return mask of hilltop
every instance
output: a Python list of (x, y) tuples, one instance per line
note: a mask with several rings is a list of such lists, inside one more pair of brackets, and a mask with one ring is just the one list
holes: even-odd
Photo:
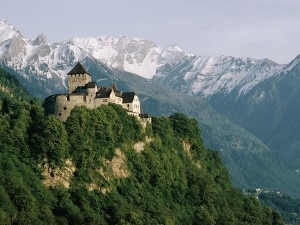
[(153, 117), (152, 123), (143, 128), (136, 118), (128, 115), (126, 110), (120, 106), (112, 104), (89, 110), (85, 107), (75, 107), (65, 123), (52, 116), (44, 116), (43, 109), (39, 104), (18, 99), (4, 94), (1, 99), (0, 128), (1, 147), (0, 158), (0, 195), (2, 200), (0, 206), (0, 220), (6, 224), (231, 224), (283, 224), (278, 214), (270, 208), (260, 205), (257, 199), (246, 197), (239, 191), (232, 187), (227, 170), (222, 163), (217, 152), (208, 150), (204, 147), (197, 121), (179, 113), (166, 117)]
[[(229, 171), (235, 186), (242, 188), (263, 188), (280, 191), (294, 195), (299, 195), (299, 174), (294, 171), (299, 170), (297, 162), (297, 133), (298, 126), (294, 126), (294, 122), (285, 123), (286, 119), (281, 117), (284, 111), (291, 113), (287, 116), (294, 119), (288, 121), (297, 121), (298, 110), (293, 100), (286, 102), (285, 91), (289, 92), (291, 99), (297, 99), (297, 92), (290, 92), (289, 84), (285, 84), (282, 89), (273, 89), (273, 84), (268, 85), (270, 89), (269, 97), (262, 99), (261, 104), (256, 104), (259, 96), (264, 96), (264, 82), (268, 83), (271, 79), (276, 81), (285, 76), (286, 67), (292, 71), (297, 70), (296, 63), (292, 63), (288, 65), (279, 65), (267, 59), (258, 60), (247, 58), (237, 58), (229, 56), (209, 57), (188, 53), (176, 46), (160, 47), (150, 41), (122, 36), (114, 37), (76, 38), (51, 44), (47, 42), (46, 35), (41, 35), (34, 39), (25, 38), (20, 31), (5, 22), (1, 22), (0, 31), (0, 66), (15, 76), (32, 95), (41, 99), (54, 94), (67, 92), (66, 83), (67, 72), (79, 61), (83, 63), (99, 85), (111, 85), (112, 81), (123, 91), (133, 91), (138, 93), (142, 109), (156, 116), (170, 115), (176, 112), (180, 112), (197, 119), (200, 125), (206, 147), (219, 151), (221, 156)], [(273, 104), (268, 104), (269, 98), (277, 104), (271, 109), (267, 108)], [(288, 83), (295, 84), (297, 80), (291, 79)], [(248, 104), (249, 108), (243, 105), (249, 101), (254, 104)], [(281, 138), (281, 135), (288, 135), (290, 138)], [(271, 119), (266, 122), (261, 122), (264, 118)], [(282, 96), (282, 101), (275, 96)], [(284, 152), (283, 156), (277, 152)], [(142, 75), (141, 71), (148, 73)], [(257, 106), (263, 106), (260, 110)]]

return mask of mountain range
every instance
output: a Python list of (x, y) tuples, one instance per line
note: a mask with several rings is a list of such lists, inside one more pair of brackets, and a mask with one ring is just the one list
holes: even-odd
[[(65, 76), (78, 61), (82, 62), (100, 85), (108, 85), (114, 82), (123, 90), (135, 90), (141, 97), (143, 109), (153, 115), (166, 115), (179, 111), (194, 117), (199, 121), (206, 146), (218, 150), (231, 173), (232, 178), (235, 184), (241, 187), (258, 187), (273, 188), (288, 191), (294, 194), (300, 194), (298, 182), (300, 185), (297, 162), (293, 157), (299, 153), (297, 131), (299, 121), (296, 116), (297, 96), (296, 83), (292, 79), (297, 79), (298, 69), (298, 62), (297, 58), (288, 65), (280, 65), (268, 59), (235, 58), (230, 56), (208, 57), (185, 52), (176, 45), (172, 45), (162, 48), (151, 41), (123, 36), (113, 37), (78, 38), (51, 44), (47, 43), (47, 37), (42, 34), (33, 40), (26, 38), (16, 29), (4, 21), (0, 21), (0, 66), (13, 75), (36, 97), (43, 98), (49, 95), (66, 91)], [(286, 160), (276, 153), (282, 153), (291, 160)], [(276, 142), (272, 139), (279, 140), (284, 149)], [(277, 104), (266, 104), (270, 101)], [(289, 123), (283, 123), (290, 118)], [(285, 114), (286, 110), (292, 114)], [(293, 136), (291, 143), (289, 136)], [(289, 85), (294, 85), (292, 90)]]

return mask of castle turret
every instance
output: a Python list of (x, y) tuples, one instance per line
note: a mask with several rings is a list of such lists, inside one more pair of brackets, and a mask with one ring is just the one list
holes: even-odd
[(86, 85), (87, 83), (91, 82), (91, 76), (86, 70), (79, 62), (67, 75), (68, 87), (68, 92), (71, 93), (75, 91), (77, 87), (82, 87)]

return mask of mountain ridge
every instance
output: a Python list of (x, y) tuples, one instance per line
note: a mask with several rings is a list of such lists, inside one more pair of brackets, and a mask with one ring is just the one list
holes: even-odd
[[(88, 56), (96, 59), (102, 62), (111, 68), (115, 68), (136, 74), (145, 78), (157, 80), (163, 84), (190, 95), (198, 95), (206, 97), (221, 93), (225, 96), (237, 88), (239, 91), (239, 95), (244, 95), (250, 90), (258, 84), (269, 77), (279, 74), (284, 65), (279, 65), (268, 59), (264, 59), (260, 60), (248, 58), (237, 58), (230, 56), (225, 56), (213, 57), (197, 55), (187, 52), (174, 45), (170, 45), (163, 48), (148, 40), (137, 38), (131, 38), (124, 36), (111, 37), (105, 36), (93, 38), (73, 38), (67, 41), (57, 42), (53, 44), (47, 44), (45, 35), (39, 36), (34, 40), (30, 40), (25, 38), (12, 26), (2, 20), (0, 30), (0, 57), (2, 62), (22, 74), (29, 71), (42, 79), (46, 77), (48, 79), (55, 77), (61, 79), (61, 83), (65, 83), (65, 74), (76, 62)], [(174, 69), (176, 74), (169, 72), (170, 67)]]
[[(203, 128), (203, 132), (207, 146), (220, 151), (228, 165), (233, 175), (239, 186), (247, 186), (255, 188), (259, 184), (267, 188), (277, 185), (278, 189), (286, 188), (282, 184), (278, 184), (278, 180), (284, 180), (288, 185), (287, 192), (299, 193), (299, 190), (293, 186), (295, 177), (291, 178), (285, 175), (293, 176), (293, 166), (289, 165), (283, 170), (279, 169), (270, 160), (267, 162), (263, 160), (273, 159), (270, 155), (265, 155), (259, 154), (260, 150), (270, 152), (268, 147), (253, 135), (240, 128), (210, 108), (209, 104), (205, 103), (201, 96), (191, 96), (166, 88), (167, 85), (161, 83), (156, 79), (146, 79), (138, 75), (123, 71), (104, 64), (94, 57), (88, 52), (68, 41), (52, 44), (52, 45), (45, 43), (45, 36), (30, 41), (20, 37), (15, 37), (21, 44), (21, 50), (19, 56), (10, 45), (14, 39), (9, 39), (6, 44), (0, 43), (0, 48), (5, 50), (0, 56), (1, 62), (1, 66), (16, 76), (27, 89), (35, 96), (42, 98), (46, 97), (52, 94), (66, 92), (65, 79), (67, 72), (79, 61), (86, 65), (91, 74), (96, 74), (93, 78), (101, 85), (111, 85), (112, 81), (119, 85), (123, 85), (122, 90), (133, 90), (141, 95), (143, 107), (151, 112), (155, 112), (158, 115), (165, 115), (178, 111), (187, 114), (196, 118)], [(196, 61), (197, 57), (189, 55), (185, 55), (183, 61), (177, 61), (177, 58), (170, 58), (169, 62), (160, 68), (163, 69), (168, 69), (180, 72), (180, 68), (185, 68), (191, 66), (191, 61)], [(267, 172), (260, 174), (260, 171), (268, 171), (279, 176), (267, 184), (266, 179)], [(278, 64), (274, 64), (267, 60), (265, 63), (267, 69)], [(246, 167), (240, 163), (241, 159), (249, 161)], [(249, 179), (249, 172), (258, 182), (250, 183), (254, 179)], [(235, 63), (243, 63), (242, 59), (235, 61)], [(31, 54), (24, 57), (26, 51)], [(253, 175), (253, 166), (257, 169)], [(11, 54), (5, 53), (11, 49)], [(273, 161), (280, 162), (280, 158)], [(228, 57), (233, 61), (234, 57)], [(178, 67), (171, 67), (174, 65), (178, 65)], [(33, 45), (34, 42), (40, 45)], [(247, 152), (252, 152), (250, 156)], [(175, 47), (175, 51), (179, 50)], [(229, 93), (233, 93), (234, 89)], [(259, 165), (254, 163), (259, 162)]]
[(261, 139), (266, 145), (295, 162), (299, 165), (299, 138), (298, 134), (300, 130), (299, 127), (299, 112), (300, 108), (299, 101), (300, 91), (299, 93), (300, 75), (300, 56), (297, 56), (293, 61), (284, 67), (281, 73), (262, 82), (245, 95), (238, 99), (236, 99), (234, 94), (226, 97), (216, 95), (209, 100), (211, 106), (219, 112), (255, 135)]

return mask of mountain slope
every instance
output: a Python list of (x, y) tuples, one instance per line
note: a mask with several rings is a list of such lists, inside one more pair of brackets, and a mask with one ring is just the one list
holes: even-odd
[[(124, 65), (131, 66), (130, 68), (147, 72), (146, 76), (152, 77), (151, 71), (168, 68), (172, 71), (173, 65), (179, 65), (175, 69), (180, 75), (181, 68), (193, 67), (194, 64), (201, 65), (202, 71), (217, 72), (226, 64), (227, 72), (232, 71), (236, 74), (252, 74), (254, 78), (260, 76), (252, 71), (265, 72), (265, 78), (270, 77), (269, 71), (276, 71), (282, 67), (265, 60), (260, 70), (255, 67), (262, 62), (249, 59), (235, 59), (231, 57), (223, 57), (215, 60), (199, 56), (195, 56), (184, 52), (174, 45), (163, 49), (148, 41), (123, 37), (112, 38), (80, 39), (75, 38), (69, 41), (52, 44), (47, 44), (45, 35), (41, 35), (34, 40), (28, 40), (12, 27), (1, 21), (0, 34), (2, 38), (0, 60), (3, 67), (18, 78), (31, 93), (38, 97), (43, 98), (49, 95), (66, 91), (65, 80), (67, 72), (75, 65), (77, 61), (82, 61), (99, 85), (110, 85), (113, 81), (124, 91), (135, 90), (142, 98), (142, 106), (146, 112), (156, 115), (168, 115), (177, 111), (185, 113), (196, 118), (201, 125), (206, 146), (220, 151), (231, 172), (234, 182), (241, 187), (250, 187), (255, 188), (259, 186), (270, 189), (274, 188), (294, 193), (299, 193), (299, 186), (291, 185), (298, 182), (294, 166), (287, 163), (282, 159), (268, 153), (269, 149), (258, 139), (217, 113), (201, 98), (188, 96), (169, 90), (165, 85), (161, 85), (154, 79), (148, 80), (136, 75), (110, 68), (114, 66), (124, 69)], [(103, 65), (98, 59), (105, 60), (110, 66)], [(151, 64), (148, 71), (145, 66), (150, 60)], [(273, 178), (270, 180), (265, 177), (272, 173)], [(239, 69), (238, 64), (244, 65), (243, 69)], [(247, 85), (247, 83), (241, 83), (241, 88)], [(278, 163), (282, 163), (282, 167), (277, 167)], [(228, 85), (231, 91), (233, 85)], [(240, 163), (246, 159), (246, 164)], [(259, 173), (262, 171), (268, 171), (268, 173)], [(287, 186), (282, 185), (282, 179)], [(222, 73), (217, 73), (222, 77)], [(257, 169), (254, 173), (253, 168)]]
[[(262, 187), (268, 189), (277, 189), (291, 194), (295, 194), (299, 191), (295, 185), (297, 182), (297, 176), (292, 172), (295, 170), (294, 166), (278, 159), (278, 157), (272, 154), (266, 146), (259, 140), (217, 113), (203, 100), (196, 96), (193, 97), (175, 92), (159, 84), (153, 84), (148, 80), (136, 75), (117, 70), (112, 70), (104, 65), (96, 61), (92, 58), (86, 58), (82, 62), (93, 76), (93, 80), (96, 80), (99, 85), (110, 85), (112, 80), (116, 83), (119, 89), (126, 91), (133, 90), (138, 93), (142, 101), (142, 109), (147, 112), (153, 115), (168, 115), (175, 112), (182, 112), (194, 117), (198, 120), (201, 126), (206, 146), (215, 149), (220, 150), (222, 157), (230, 171), (234, 184), (240, 187), (247, 187), (251, 188)], [(249, 161), (247, 164), (240, 163), (241, 159)], [(52, 83), (49, 83), (49, 89), (53, 88)], [(279, 168), (277, 162), (284, 164)], [(267, 173), (259, 173), (264, 170)], [(40, 83), (36, 82), (35, 87)], [(34, 94), (34, 89), (30, 89)], [(280, 181), (284, 181), (285, 186)], [(268, 177), (273, 179), (265, 179)], [(272, 173), (272, 176), (267, 175)]]
[(291, 63), (286, 66), (278, 76), (272, 77), (258, 85), (246, 94), (246, 95), (236, 99), (234, 95), (223, 98), (225, 97), (216, 96), (210, 100), (210, 103), (220, 112), (224, 114), (234, 121), (260, 138), (271, 148), (281, 153), (299, 164), (300, 163), (299, 138), (300, 127), (299, 123), (300, 119), (299, 113), (300, 107), (299, 101), (300, 95), (299, 87), (300, 83), (300, 58), (298, 55)]
[(259, 83), (278, 72), (283, 67), (267, 59), (262, 60), (258, 60), (247, 58), (236, 58), (227, 56), (215, 57), (209, 57), (195, 56), (193, 60), (187, 61), (180, 61), (175, 64), (170, 64), (159, 67), (156, 74), (153, 79), (157, 80), (161, 83), (179, 91), (192, 95), (198, 95), (206, 97), (212, 96), (216, 94), (226, 95), (234, 90), (238, 90), (238, 95), (242, 95), (246, 93)]
[(117, 70), (111, 70), (102, 64), (92, 59), (87, 59), (82, 63), (87, 66), (88, 70), (93, 76), (93, 80), (96, 80), (99, 85), (110, 85), (113, 79), (120, 90), (128, 91), (133, 90), (138, 93), (142, 102), (142, 110), (153, 115), (169, 115), (176, 112), (182, 112), (197, 119), (200, 124), (205, 145), (210, 148), (219, 150), (223, 159), (230, 171), (234, 184), (240, 187), (263, 187), (267, 189), (274, 189), (284, 191), (291, 194), (296, 194), (300, 193), (299, 187), (294, 184), (299, 182), (299, 176), (294, 172), (296, 167), (273, 153), (259, 140), (254, 136), (237, 126), (230, 121), (214, 111), (206, 101), (196, 96), (187, 96), (171, 90), (157, 83), (150, 83), (156, 81), (150, 81), (142, 78), (136, 75)]
[(33, 98), (29, 93), (18, 81), (12, 74), (6, 73), (8, 72), (0, 68), (0, 87), (1, 99), (6, 98), (14, 98), (20, 100), (25, 100), (29, 101), (34, 99)]
[(277, 73), (281, 70), (282, 66), (275, 63), (267, 59), (259, 60), (247, 58), (236, 58), (227, 56), (215, 57), (208, 57), (196, 55), (188, 53), (173, 45), (162, 48), (151, 41), (123, 36), (113, 37), (83, 38), (74, 38), (68, 41), (51, 44), (47, 44), (45, 35), (41, 35), (34, 40), (29, 40), (25, 38), (13, 27), (2, 21), (0, 24), (0, 62), (2, 62), (2, 66), (7, 66), (13, 69), (25, 77), (29, 74), (33, 74), (40, 80), (52, 80), (60, 87), (64, 82), (66, 73), (76, 62), (81, 60), (86, 57), (91, 57), (102, 62), (111, 68), (115, 68), (140, 75), (145, 78), (157, 80), (162, 83), (182, 92), (193, 95), (199, 95), (207, 97), (217, 94), (229, 94), (233, 89), (238, 89), (239, 95), (245, 94), (259, 83)]
[[(33, 113), (33, 108), (39, 107), (24, 102), (17, 101), (19, 111), (12, 114), (0, 111), (0, 143), (1, 147), (0, 158), (0, 219), (3, 224), (157, 224), (195, 224), (199, 222), (209, 224), (251, 224), (283, 224), (278, 214), (269, 207), (261, 206), (257, 199), (243, 196), (241, 192), (232, 187), (226, 170), (216, 152), (210, 151), (203, 146), (197, 122), (181, 114), (175, 114), (168, 118), (153, 118), (153, 126), (143, 130), (137, 120), (120, 107), (115, 105), (103, 106), (93, 110), (77, 107), (64, 124), (53, 116), (46, 117), (41, 114)], [(134, 146), (143, 144), (141, 149)]]

